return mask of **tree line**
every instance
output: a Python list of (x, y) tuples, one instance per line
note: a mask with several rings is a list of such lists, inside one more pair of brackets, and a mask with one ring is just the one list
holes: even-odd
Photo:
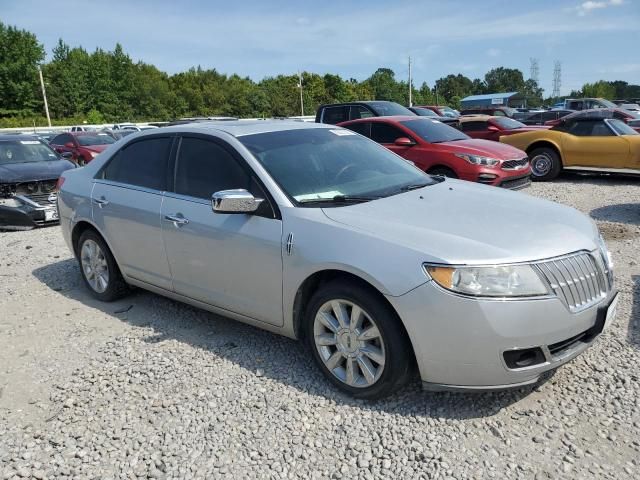
[[(170, 75), (145, 62), (134, 62), (119, 43), (111, 52), (100, 48), (90, 52), (81, 47), (70, 47), (61, 39), (52, 51), (51, 61), (45, 63), (45, 49), (33, 33), (0, 23), (0, 127), (45, 125), (44, 108), (37, 70), (41, 64), (52, 122), (57, 124), (132, 121), (160, 121), (193, 116), (276, 117), (301, 115), (298, 75), (279, 75), (265, 78), (257, 82), (247, 77), (223, 74), (214, 69), (192, 68), (187, 71)], [(333, 74), (302, 73), (303, 99), (306, 114), (313, 114), (319, 104), (359, 100), (391, 100), (407, 106), (409, 99), (408, 80), (398, 79), (390, 68), (379, 68), (368, 78), (362, 81)], [(471, 79), (461, 74), (452, 74), (438, 79), (432, 88), (425, 83), (412, 86), (413, 104), (447, 104), (456, 108), (464, 96), (494, 92), (517, 91), (525, 95), (529, 105), (536, 106), (552, 101), (543, 97), (543, 91), (533, 79), (526, 79), (519, 69), (500, 67), (491, 70), (481, 79)], [(596, 96), (608, 98), (640, 97), (640, 86), (621, 81), (601, 83), (585, 84), (581, 92), (572, 92), (572, 96)]]

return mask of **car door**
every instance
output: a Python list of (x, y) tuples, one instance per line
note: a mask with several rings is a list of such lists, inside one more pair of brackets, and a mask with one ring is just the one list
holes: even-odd
[(396, 139), (404, 137), (416, 141), (410, 135), (394, 125), (383, 121), (371, 122), (371, 139), (383, 145), (395, 153), (406, 158), (407, 151), (413, 147), (408, 146), (401, 146), (395, 145)]
[(469, 121), (465, 122), (462, 122), (462, 126), (461, 130), (472, 138), (479, 139), (487, 139), (490, 133), (492, 133), (488, 131), (488, 125), (487, 121)]
[(171, 291), (171, 276), (161, 231), (161, 207), (163, 198), (162, 194), (166, 187), (169, 156), (172, 140), (171, 136), (153, 136), (140, 139), (128, 144), (112, 157), (95, 179), (91, 197), (93, 220), (106, 238), (120, 267), (124, 274), (138, 280)]
[[(165, 194), (162, 210), (162, 230), (173, 278), (173, 289), (180, 294), (240, 314), (275, 325), (282, 325), (282, 224), (275, 205), (241, 156), (225, 141), (208, 136), (185, 135), (181, 138), (175, 161), (173, 190)], [(255, 214), (225, 214), (212, 212), (211, 198), (213, 193), (229, 189), (245, 189), (265, 200)]]
[(624, 138), (616, 135), (603, 119), (577, 119), (569, 122), (563, 128), (566, 134), (562, 136), (562, 150), (564, 166), (569, 167), (574, 166), (579, 167), (602, 168), (624, 168), (628, 162), (630, 153), (629, 144)]
[(51, 146), (59, 153), (71, 152), (72, 156), (71, 158), (75, 160), (76, 156), (75, 148), (70, 148), (67, 144), (71, 143), (75, 146), (75, 140), (73, 136), (69, 134), (65, 133), (57, 136), (51, 141)]

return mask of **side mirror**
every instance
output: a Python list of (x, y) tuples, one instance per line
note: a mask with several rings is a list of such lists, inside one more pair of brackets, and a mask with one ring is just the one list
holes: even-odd
[(61, 155), (62, 158), (71, 159), (73, 155), (72, 152), (62, 152)]
[(394, 142), (395, 146), (407, 147), (415, 145), (414, 141), (406, 137), (398, 137)]
[(75, 146), (73, 142), (68, 142), (64, 144), (64, 147), (69, 148), (74, 148)]
[(489, 125), (487, 129), (488, 131), (493, 132), (498, 132), (499, 130), (499, 128), (495, 126), (491, 125)]
[(214, 213), (237, 214), (249, 214), (255, 212), (264, 200), (256, 198), (249, 192), (244, 189), (233, 189), (215, 192), (212, 196), (212, 209)]

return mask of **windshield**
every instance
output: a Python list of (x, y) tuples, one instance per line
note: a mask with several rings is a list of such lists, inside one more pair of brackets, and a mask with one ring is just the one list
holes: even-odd
[(415, 115), (413, 112), (406, 108), (401, 105), (394, 102), (380, 101), (382, 102), (368, 102), (368, 105), (372, 107), (377, 112), (379, 116), (384, 116), (407, 115), (411, 116)]
[(612, 129), (619, 135), (639, 135), (639, 133), (631, 127), (624, 122), (620, 120), (616, 119), (608, 119), (607, 122)]
[(417, 115), (419, 116), (430, 117), (439, 117), (436, 113), (429, 109), (416, 107), (417, 108), (413, 108), (413, 112)]
[(520, 128), (525, 127), (526, 125), (518, 121), (511, 118), (505, 117), (497, 117), (493, 119), (492, 118), (492, 122), (497, 125), (503, 129), (508, 130)]
[[(596, 105), (596, 108), (618, 108), (618, 105), (617, 105), (610, 101), (605, 99), (600, 99), (599, 101), (600, 105)], [(604, 107), (602, 106), (603, 104), (604, 106)]]
[(438, 108), (442, 111), (445, 116), (450, 116), (455, 118), (459, 117), (459, 113), (455, 110), (450, 107), (446, 106), (439, 106)]
[(470, 137), (460, 131), (437, 120), (432, 120), (424, 118), (426, 119), (418, 119), (399, 122), (404, 126), (429, 143), (438, 143), (470, 139)]
[(0, 164), (10, 164), (34, 162), (53, 161), (59, 159), (55, 152), (50, 148), (38, 140), (4, 141), (0, 140)]
[(417, 186), (425, 186), (438, 182), (390, 151), (374, 142), (348, 130), (340, 129), (310, 128), (248, 135), (238, 138), (263, 166), (286, 194), (301, 206), (319, 206), (319, 202), (357, 197), (361, 200), (370, 200), (399, 193)]
[(100, 134), (95, 136), (91, 135), (79, 135), (76, 137), (80, 145), (85, 146), (103, 145), (115, 143), (115, 139), (107, 134)]

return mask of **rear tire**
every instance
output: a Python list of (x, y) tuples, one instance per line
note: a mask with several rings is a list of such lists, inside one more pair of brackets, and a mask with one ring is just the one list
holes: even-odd
[(77, 248), (78, 259), (83, 280), (89, 291), (96, 299), (105, 302), (115, 301), (129, 293), (129, 287), (123, 278), (116, 262), (108, 247), (100, 235), (93, 230), (87, 230), (81, 234), (78, 241)]
[(411, 345), (397, 315), (374, 291), (356, 283), (343, 281), (334, 281), (320, 287), (311, 297), (304, 316), (305, 339), (316, 363), (327, 379), (342, 390), (357, 398), (373, 400), (382, 398), (400, 389), (408, 380), (412, 371)]
[(531, 178), (535, 181), (546, 181), (554, 179), (559, 175), (562, 169), (562, 163), (558, 154), (554, 149), (547, 147), (542, 147), (532, 150), (529, 154), (530, 163), (532, 173)]
[(428, 171), (427, 172), (428, 174), (433, 175), (443, 176), (445, 177), (457, 179), (458, 177), (454, 171), (449, 168), (445, 167), (434, 167)]

